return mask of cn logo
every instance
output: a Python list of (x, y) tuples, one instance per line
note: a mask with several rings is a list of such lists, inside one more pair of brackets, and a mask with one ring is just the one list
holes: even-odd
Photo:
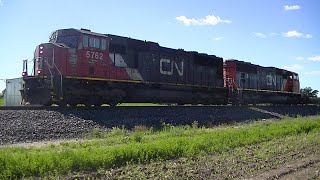
[[(169, 59), (160, 59), (160, 73), (166, 75), (173, 75), (173, 74), (174, 69), (176, 69), (179, 75), (182, 76), (183, 76), (184, 67), (184, 63), (182, 60), (179, 68), (178, 63)], [(168, 67), (169, 65), (169, 69)]]

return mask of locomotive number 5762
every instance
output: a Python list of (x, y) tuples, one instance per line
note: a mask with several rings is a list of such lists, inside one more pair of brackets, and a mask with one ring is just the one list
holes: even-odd
[(90, 51), (86, 51), (86, 58), (89, 59), (103, 60), (103, 53), (99, 52)]

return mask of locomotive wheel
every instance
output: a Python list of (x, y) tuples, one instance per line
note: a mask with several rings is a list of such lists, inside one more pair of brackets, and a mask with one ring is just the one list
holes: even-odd
[(48, 102), (42, 105), (47, 106), (53, 106), (51, 105), (53, 104), (51, 100), (50, 102)]
[(91, 107), (93, 105), (91, 103), (87, 102), (83, 104), (87, 107)]
[(111, 107), (114, 107), (118, 105), (118, 102), (116, 101), (112, 101), (108, 103)]
[(69, 106), (71, 107), (75, 107), (79, 104), (77, 103), (69, 103)]
[(65, 107), (67, 104), (63, 101), (62, 101), (57, 104), (61, 107)]

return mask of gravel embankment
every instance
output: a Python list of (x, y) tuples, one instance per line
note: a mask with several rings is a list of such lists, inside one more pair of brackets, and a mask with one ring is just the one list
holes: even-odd
[(206, 107), (202, 106), (194, 107), (178, 107), (126, 107), (106, 108), (87, 110), (89, 109), (67, 109), (45, 110), (0, 110), (0, 144), (10, 144), (26, 142), (31, 142), (47, 140), (60, 139), (81, 138), (89, 134), (95, 128), (110, 128), (116, 126), (130, 128), (136, 125), (141, 125), (157, 127), (163, 122), (169, 123), (174, 125), (191, 124), (195, 121), (198, 121), (199, 125), (206, 125), (208, 126), (223, 123), (237, 121), (243, 121), (253, 119), (260, 119), (279, 118), (279, 115), (289, 115), (294, 116), (299, 114), (304, 115), (315, 115), (320, 113), (320, 106), (280, 107), (256, 107), (259, 109), (247, 107), (228, 107), (218, 106)]
[(39, 110), (4, 110), (0, 112), (0, 144), (14, 143), (23, 142), (31, 142), (35, 141), (56, 139), (65, 138), (71, 138), (82, 137), (95, 127), (98, 127), (97, 123), (91, 120), (85, 120), (75, 116), (71, 115), (65, 115), (55, 111)]

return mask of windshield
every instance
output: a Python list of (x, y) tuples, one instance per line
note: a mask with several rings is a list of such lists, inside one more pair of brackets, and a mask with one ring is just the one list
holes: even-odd
[(66, 33), (62, 31), (63, 32), (60, 32), (56, 31), (52, 33), (49, 39), (49, 42), (56, 43), (62, 43), (66, 45), (71, 48), (76, 48), (78, 47), (79, 35), (75, 35), (70, 33)]
[(79, 38), (78, 36), (58, 36), (56, 42), (57, 43), (63, 43), (69, 47), (74, 48), (76, 48), (78, 46), (78, 42)]

